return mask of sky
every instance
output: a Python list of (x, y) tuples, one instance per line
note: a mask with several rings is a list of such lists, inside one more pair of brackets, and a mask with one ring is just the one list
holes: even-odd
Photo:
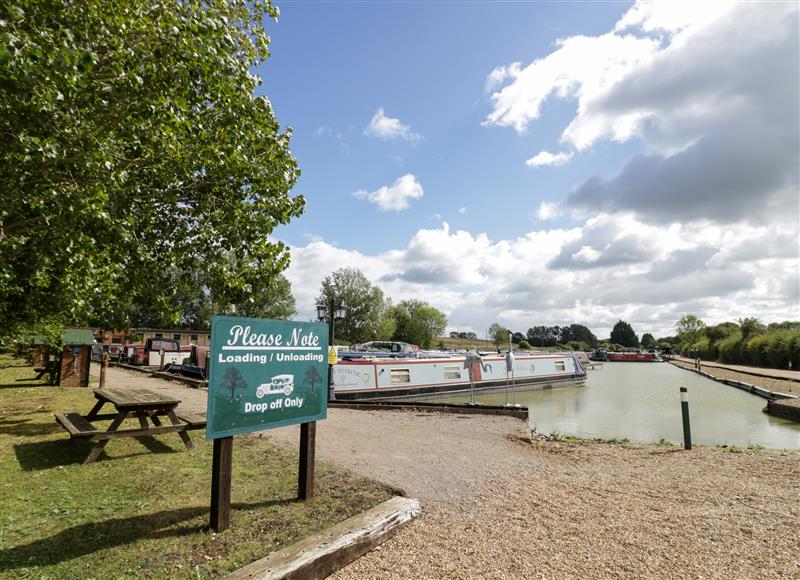
[(308, 199), (305, 214), (272, 234), (290, 247), (292, 260), (288, 271), (300, 319), (312, 319), (321, 280), (339, 267), (357, 267), (394, 302), (410, 298), (425, 300), (448, 315), (448, 330), (475, 331), (481, 337), (494, 321), (521, 333), (535, 325), (585, 324), (602, 339), (621, 318), (639, 334), (673, 335), (675, 322), (689, 312), (711, 324), (749, 316), (769, 322), (800, 318), (800, 5), (796, 2), (753, 3), (683, 2), (276, 2), (282, 15), (270, 27), (272, 57), (257, 70), (281, 125), (292, 130), (292, 147), (302, 173), (293, 191)]

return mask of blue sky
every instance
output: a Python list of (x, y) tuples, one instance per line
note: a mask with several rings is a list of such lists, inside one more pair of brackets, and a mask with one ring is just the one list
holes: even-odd
[[(309, 234), (349, 247), (387, 250), (408, 240), (420, 226), (431, 225), (437, 213), (454, 227), (483, 231), (493, 237), (516, 236), (531, 230), (540, 201), (559, 197), (590, 176), (620, 165), (631, 147), (602, 147), (574, 162), (570, 172), (531, 169), (523, 163), (540, 150), (551, 148), (574, 113), (575, 103), (550, 103), (547, 115), (521, 136), (509, 128), (481, 126), (490, 109), (489, 96), (484, 90), (487, 75), (498, 65), (545, 56), (557, 38), (569, 34), (595, 34), (609, 29), (629, 4), (481, 3), (344, 3), (336, 6), (314, 2), (282, 2), (279, 23), (271, 28), (273, 57), (262, 67), (263, 89), (272, 101), (280, 122), (294, 130), (293, 149), (303, 172), (295, 190), (308, 198), (308, 209), (303, 218), (276, 233), (292, 244), (303, 244)], [(375, 190), (410, 172), (417, 177), (425, 194), (404, 212), (379, 212), (375, 206), (351, 196), (356, 190)], [(379, 107), (423, 137), (414, 143), (399, 139), (385, 141), (362, 134)]]
[(481, 331), (495, 321), (520, 332), (536, 324), (582, 323), (605, 336), (618, 318), (631, 322), (638, 334), (670, 335), (679, 317), (692, 312), (712, 324), (751, 315), (769, 321), (800, 318), (800, 191), (797, 160), (800, 156), (798, 4), (794, 3), (666, 2), (651, 3), (279, 2), (280, 22), (270, 25), (273, 56), (258, 70), (281, 125), (293, 128), (292, 147), (303, 173), (295, 189), (309, 200), (305, 215), (273, 233), (291, 247), (292, 264), (288, 271), (301, 318), (310, 317), (321, 279), (340, 266), (358, 267), (392, 299), (422, 298), (447, 313), (449, 329)]

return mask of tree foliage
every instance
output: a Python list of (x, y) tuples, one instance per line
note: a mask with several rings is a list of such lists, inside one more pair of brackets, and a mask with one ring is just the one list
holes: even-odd
[(682, 344), (692, 343), (699, 339), (705, 327), (705, 323), (696, 316), (692, 314), (687, 314), (680, 318), (675, 327), (679, 339)]
[(420, 300), (413, 299), (402, 301), (390, 308), (390, 313), (395, 323), (394, 339), (420, 345), (427, 349), (432, 347), (434, 338), (443, 334), (447, 324), (447, 318), (441, 311)]
[(639, 347), (639, 342), (638, 338), (630, 324), (622, 320), (618, 320), (611, 332), (610, 339), (612, 343), (618, 344), (624, 347)]
[(391, 339), (395, 330), (395, 321), (389, 314), (390, 302), (379, 288), (373, 285), (359, 269), (345, 267), (337, 270), (323, 280), (321, 285), (320, 294), (317, 300), (327, 305), (333, 299), (338, 303), (343, 301), (348, 308), (344, 319), (336, 321), (336, 338), (355, 343), (368, 341)]
[(498, 323), (493, 323), (489, 328), (489, 338), (497, 348), (508, 344), (510, 335), (511, 335), (510, 331)]
[(176, 298), (181, 286), (206, 289), (220, 308), (247, 304), (265, 281), (273, 280), (288, 265), (289, 255), (283, 244), (267, 239), (272, 229), (303, 213), (304, 199), (288, 195), (300, 172), (289, 148), (290, 130), (282, 130), (267, 99), (254, 94), (261, 81), (251, 70), (270, 55), (265, 23), (278, 14), (268, 2), (238, 0), (86, 1), (19, 0), (0, 8), (0, 127), (5, 148), (0, 159), (0, 188), (4, 192), (0, 212), (0, 329), (27, 324), (48, 316), (73, 324), (93, 323), (110, 327), (129, 327), (138, 307), (146, 304), (154, 318), (180, 318), (181, 307)]
[(651, 333), (643, 333), (641, 340), (641, 345), (646, 348), (652, 347), (656, 345), (656, 341), (654, 337)]

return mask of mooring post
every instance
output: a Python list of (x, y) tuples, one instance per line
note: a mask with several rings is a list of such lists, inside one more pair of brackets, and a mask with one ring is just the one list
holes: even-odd
[(107, 352), (102, 354), (101, 359), (100, 373), (99, 382), (99, 388), (104, 388), (106, 380), (106, 375), (107, 369), (109, 362), (109, 355)]
[(165, 352), (162, 348), (160, 351), (160, 364), (159, 371), (163, 372), (165, 368)]
[(232, 452), (233, 436), (214, 439), (212, 465), (212, 478), (210, 512), (210, 528), (219, 533), (228, 528), (230, 523), (231, 493), (232, 463)]
[(687, 451), (692, 449), (689, 412), (688, 393), (687, 387), (680, 387), (680, 392), (682, 415), (684, 442), (684, 447)]

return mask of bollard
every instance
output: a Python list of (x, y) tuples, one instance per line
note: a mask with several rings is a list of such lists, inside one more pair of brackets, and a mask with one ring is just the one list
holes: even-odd
[(106, 380), (106, 374), (109, 361), (109, 356), (107, 352), (102, 354), (101, 359), (100, 373), (99, 382), (99, 388), (104, 388)]
[(165, 358), (166, 358), (164, 349), (160, 350), (160, 364), (159, 371), (163, 372), (165, 369)]
[(680, 393), (682, 414), (684, 441), (684, 447), (687, 451), (692, 449), (690, 426), (689, 410), (688, 395), (688, 391), (686, 387), (680, 387)]

